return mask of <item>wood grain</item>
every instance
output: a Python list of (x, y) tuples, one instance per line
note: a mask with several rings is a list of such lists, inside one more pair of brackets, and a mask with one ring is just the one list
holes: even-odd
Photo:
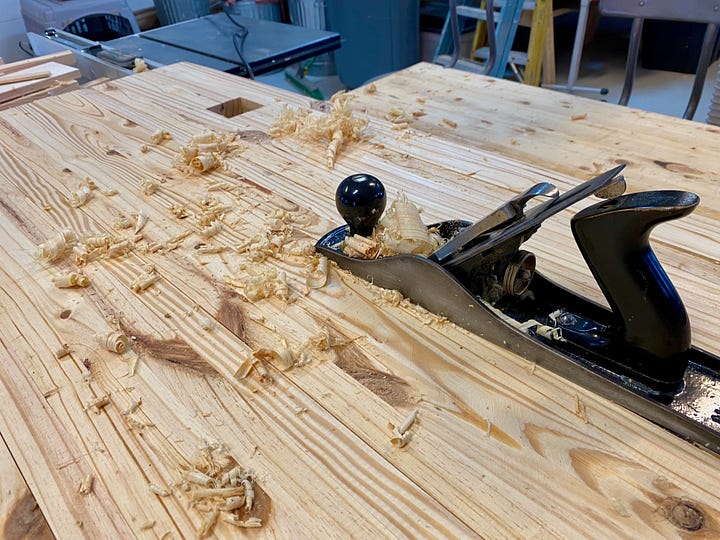
[[(159, 498), (148, 491), (150, 481), (169, 486), (202, 446), (213, 442), (257, 475), (264, 525), (261, 537), (381, 536), (426, 537), (718, 537), (720, 500), (713, 482), (719, 460), (616, 405), (409, 304), (383, 301), (374, 287), (334, 268), (326, 287), (309, 292), (304, 282), (308, 258), (302, 249), (338, 223), (332, 195), (339, 178), (359, 170), (381, 176), (392, 193), (402, 189), (423, 206), (425, 221), (478, 215), (542, 178), (568, 188), (576, 179), (441, 136), (393, 130), (391, 123), (371, 118), (366, 141), (344, 148), (333, 172), (324, 168), (324, 148), (293, 139), (264, 137), (285, 96), (241, 79), (182, 63), (0, 112), (0, 246), (0, 403), (0, 432), (53, 531), (60, 537), (193, 536), (202, 518), (181, 492)], [(195, 248), (205, 242), (192, 218), (176, 219), (167, 207), (184, 202), (192, 214), (208, 192), (230, 207), (223, 230), (209, 242), (232, 248), (265, 231), (275, 211), (289, 212), (291, 231), (281, 254), (259, 263), (287, 274), (291, 299), (244, 300), (242, 289), (225, 284), (225, 275), (241, 280), (248, 255), (232, 250), (204, 256)], [(142, 211), (150, 216), (142, 242), (161, 242), (188, 229), (192, 233), (175, 251), (149, 253), (139, 247), (123, 258), (92, 261), (83, 270), (92, 282), (87, 290), (58, 290), (50, 283), (53, 274), (74, 268), (70, 261), (42, 265), (31, 256), (34, 246), (66, 226), (82, 234), (126, 234), (113, 228), (118, 213)], [(719, 305), (716, 286), (702, 281), (715, 271), (719, 250), (712, 219), (702, 215), (658, 229), (658, 248), (688, 300), (701, 341), (717, 352), (713, 326)], [(207, 177), (185, 176), (171, 166), (181, 144), (204, 128), (240, 132), (244, 149)], [(597, 296), (577, 253), (569, 248), (567, 213), (543, 227), (534, 246), (552, 273)], [(288, 372), (263, 361), (247, 379), (235, 379), (236, 370), (255, 350), (278, 348), (283, 340), (311, 361)], [(93, 334), (113, 328), (114, 319), (132, 340), (132, 352), (116, 355), (95, 347)], [(96, 190), (86, 205), (72, 209), (62, 201), (86, 177), (118, 194), (109, 198)], [(406, 448), (392, 447), (387, 422), (399, 423), (413, 409), (420, 411)], [(208, 109), (238, 97), (261, 106), (229, 119)], [(129, 285), (150, 264), (162, 278), (148, 290), (135, 294)], [(89, 399), (108, 394), (110, 403), (97, 415), (84, 409)], [(174, 137), (160, 145), (148, 145), (151, 132), (166, 128)], [(77, 493), (78, 482), (89, 473), (96, 478), (90, 495)], [(139, 184), (148, 177), (160, 181), (158, 192), (145, 196)], [(53, 352), (68, 342), (71, 354), (58, 360)], [(214, 533), (223, 538), (234, 532), (222, 523)], [(306, 98), (288, 97), (294, 105), (311, 105)], [(122, 412), (141, 399), (141, 405), (129, 416)], [(220, 182), (226, 188), (207, 192), (211, 182)]]

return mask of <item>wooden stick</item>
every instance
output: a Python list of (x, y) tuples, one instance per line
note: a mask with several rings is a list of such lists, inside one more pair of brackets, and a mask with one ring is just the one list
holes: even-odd
[(41, 65), (49, 62), (53, 62), (68, 65), (75, 65), (75, 57), (71, 51), (63, 51), (61, 52), (53, 53), (46, 55), (31, 58), (15, 62), (4, 64), (0, 70), (0, 76), (12, 73)]
[(10, 84), (34, 80), (42, 79), (47, 78), (51, 76), (51, 71), (43, 71), (41, 72), (28, 73), (19, 75), (11, 75), (0, 78), (0, 85)]

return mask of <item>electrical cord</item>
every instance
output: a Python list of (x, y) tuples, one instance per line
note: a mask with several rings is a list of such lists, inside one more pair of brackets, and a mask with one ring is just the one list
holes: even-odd
[(223, 11), (228, 18), (239, 30), (232, 35), (232, 41), (236, 52), (247, 74), (248, 78), (254, 80), (255, 76), (249, 64), (244, 56), (244, 47), (248, 34), (248, 29), (231, 15), (229, 11), (229, 6), (223, 2), (221, 5)]
[[(18, 47), (26, 54), (31, 57), (35, 56), (34, 52), (31, 50), (26, 49), (24, 45), (23, 44), (22, 40), (18, 40)], [(32, 48), (30, 44), (28, 42), (28, 47)]]

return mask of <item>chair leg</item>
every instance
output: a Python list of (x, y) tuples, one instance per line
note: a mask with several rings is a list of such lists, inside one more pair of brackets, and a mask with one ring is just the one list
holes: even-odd
[(627, 60), (625, 75), (625, 79), (619, 103), (619, 105), (626, 106), (629, 100), (634, 81), (639, 53), (642, 32), (643, 22), (643, 18), (635, 18), (633, 21)]
[(708, 24), (705, 34), (702, 49), (699, 59), (691, 95), (686, 109), (683, 118), (692, 120), (696, 111), (702, 92), (708, 68), (711, 61), (719, 28), (718, 24)]

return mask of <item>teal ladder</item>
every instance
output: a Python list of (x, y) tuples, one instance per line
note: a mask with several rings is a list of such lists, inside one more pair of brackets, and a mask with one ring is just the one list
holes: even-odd
[[(457, 68), (482, 73), (495, 77), (504, 78), (511, 53), (511, 49), (524, 6), (523, 0), (496, 0), (496, 5), (503, 3), (499, 11), (495, 16), (495, 28), (496, 54), (495, 61), (488, 72), (485, 63), (466, 59), (458, 59)], [(452, 14), (449, 10), (432, 62), (448, 66), (452, 61), (449, 52), (452, 48), (451, 21)], [(484, 8), (472, 6), (473, 0), (458, 0), (457, 12), (461, 29), (463, 19), (474, 19), (480, 21), (486, 21), (486, 13)], [(472, 52), (471, 58), (482, 57), (488, 57), (489, 53), (485, 47)], [(526, 63), (526, 59), (518, 63)], [(459, 43), (453, 46), (460, 47)], [(493, 29), (488, 28), (488, 32)]]

